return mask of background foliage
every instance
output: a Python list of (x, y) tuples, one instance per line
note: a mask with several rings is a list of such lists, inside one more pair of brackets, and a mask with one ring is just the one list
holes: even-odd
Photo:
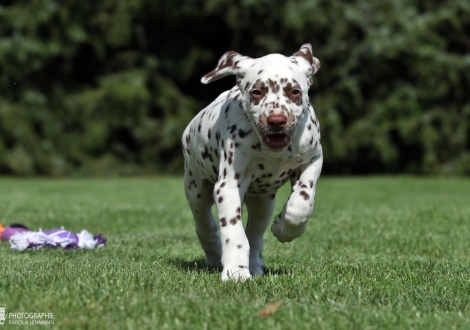
[(305, 42), (310, 42), (322, 64), (311, 89), (311, 100), (320, 119), (325, 157), (324, 173), (337, 174), (394, 173), (404, 172), (420, 174), (470, 174), (470, 1), (404, 0), (366, 1), (288, 0), (284, 1), (252, 0), (189, 0), (185, 1), (117, 0), (88, 1), (74, 0), (9, 0), (0, 4), (0, 173), (21, 175), (126, 174), (181, 171), (182, 165), (179, 142), (182, 131), (193, 116), (221, 92), (234, 84), (233, 79), (226, 78), (208, 86), (199, 83), (200, 77), (212, 69), (220, 55), (231, 49), (255, 58), (273, 52), (292, 54)]

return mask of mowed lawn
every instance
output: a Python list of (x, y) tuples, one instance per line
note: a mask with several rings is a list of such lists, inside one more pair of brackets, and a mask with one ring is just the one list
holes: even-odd
[[(54, 325), (36, 327), (69, 329), (465, 329), (470, 327), (470, 178), (425, 178), (403, 177), (320, 178), (315, 207), (304, 235), (291, 243), (280, 244), (268, 230), (265, 236), (264, 258), (267, 274), (244, 283), (221, 283), (219, 270), (205, 268), (202, 252), (194, 232), (191, 214), (184, 197), (181, 177), (150, 177), (145, 178), (79, 179), (50, 180), (44, 179), (0, 179), (0, 221), (4, 226), (16, 221), (37, 230), (63, 226), (75, 232), (85, 229), (93, 233), (101, 233), (108, 238), (107, 247), (96, 250), (46, 250), (19, 252), (11, 251), (8, 242), (0, 243), (0, 307), (6, 307), (6, 313), (54, 313)], [(278, 192), (276, 212), (280, 211), (289, 193), (289, 186)], [(14, 328), (6, 317), (5, 329)]]

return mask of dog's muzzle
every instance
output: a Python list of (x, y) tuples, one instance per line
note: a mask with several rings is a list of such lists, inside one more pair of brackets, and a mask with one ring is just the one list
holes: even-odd
[(289, 145), (290, 141), (290, 136), (287, 132), (288, 124), (288, 118), (283, 114), (270, 114), (266, 119), (266, 127), (260, 132), (262, 136), (263, 143), (269, 148), (275, 150), (283, 149)]

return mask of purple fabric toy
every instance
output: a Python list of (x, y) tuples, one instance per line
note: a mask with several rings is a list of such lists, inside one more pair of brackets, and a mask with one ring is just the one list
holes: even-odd
[(12, 236), (18, 232), (25, 232), (29, 231), (29, 229), (23, 226), (19, 227), (14, 226), (16, 225), (11, 225), (7, 227), (6, 227), (2, 233), (1, 234), (1, 239), (4, 240), (9, 240), (11, 236)]
[(12, 249), (21, 251), (29, 248), (38, 249), (45, 247), (61, 247), (65, 249), (79, 248), (80, 249), (90, 249), (103, 247), (106, 243), (107, 240), (100, 234), (94, 236), (86, 230), (82, 230), (79, 234), (75, 234), (62, 228), (58, 228), (47, 231), (41, 229), (36, 232), (30, 231), (25, 226), (17, 227), (8, 226), (2, 233), (2, 240), (9, 240)]

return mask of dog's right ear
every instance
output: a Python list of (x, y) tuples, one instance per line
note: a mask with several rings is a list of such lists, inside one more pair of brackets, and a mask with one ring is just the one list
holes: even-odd
[(217, 67), (212, 71), (205, 75), (201, 80), (202, 84), (206, 84), (224, 77), (228, 75), (237, 75), (237, 80), (243, 76), (244, 69), (253, 64), (254, 60), (252, 58), (245, 56), (233, 51), (229, 51), (224, 54), (219, 60)]

